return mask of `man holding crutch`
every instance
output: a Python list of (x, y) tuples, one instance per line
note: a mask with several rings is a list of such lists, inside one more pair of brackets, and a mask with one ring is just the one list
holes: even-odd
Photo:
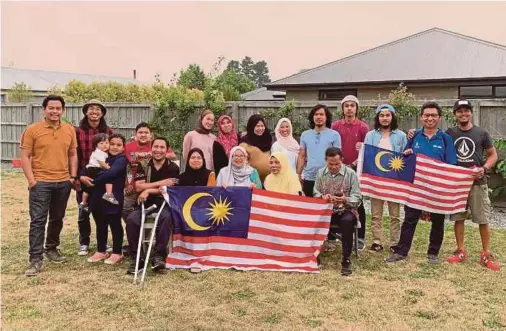
[[(138, 201), (139, 207), (143, 202), (146, 209), (153, 205), (157, 206), (156, 212), (159, 212), (158, 220), (155, 234), (156, 242), (154, 249), (153, 257), (151, 261), (153, 271), (159, 271), (165, 269), (165, 261), (172, 225), (172, 217), (169, 209), (158, 210), (163, 204), (164, 200), (159, 187), (174, 185), (179, 175), (179, 167), (173, 162), (166, 158), (168, 143), (166, 139), (162, 138), (155, 138), (152, 142), (152, 158), (144, 168), (140, 163), (137, 167), (137, 171), (135, 177), (135, 188), (139, 194)], [(141, 208), (136, 208), (128, 217), (126, 221), (126, 229), (132, 262), (127, 272), (129, 274), (135, 274), (137, 254), (140, 254), (138, 265), (140, 270), (137, 271), (143, 271), (145, 260), (144, 252), (140, 251), (133, 251), (138, 247), (140, 234), (142, 230), (141, 226), (143, 214)]]

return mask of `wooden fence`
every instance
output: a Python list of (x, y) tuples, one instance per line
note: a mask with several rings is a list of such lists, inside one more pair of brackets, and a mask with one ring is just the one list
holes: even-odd
[[(19, 140), (22, 133), (28, 124), (42, 119), (42, 107), (38, 104), (2, 104), (1, 109), (1, 161), (9, 161), (19, 156)], [(119, 103), (106, 104), (107, 110), (107, 123), (118, 132), (128, 137), (132, 134), (136, 125), (142, 121), (150, 121), (153, 116), (153, 105), (149, 104)], [(493, 138), (504, 138), (506, 134), (506, 99), (479, 99), (471, 101), (474, 106), (473, 120), (475, 124), (482, 126), (489, 131)], [(246, 125), (248, 119), (251, 115), (259, 113), (263, 110), (276, 110), (284, 105), (285, 101), (239, 101), (227, 103), (227, 111), (235, 120), (239, 129), (243, 129)], [(77, 126), (82, 117), (82, 104), (67, 104), (65, 116)], [(294, 117), (305, 117), (309, 110), (319, 101), (303, 102), (294, 102)], [(178, 131), (186, 132), (195, 128), (198, 120), (198, 114), (195, 113), (189, 117), (186, 123), (182, 123)], [(415, 116), (400, 123), (402, 129), (414, 128), (420, 125), (418, 116)], [(323, 102), (332, 109), (333, 114), (340, 109), (340, 102), (336, 101)], [(437, 100), (442, 107), (452, 107), (455, 100)], [(362, 101), (360, 106), (367, 106), (376, 107), (380, 101)], [(446, 129), (449, 124), (442, 120), (441, 128)], [(273, 129), (275, 125), (274, 121), (268, 121), (269, 128)]]

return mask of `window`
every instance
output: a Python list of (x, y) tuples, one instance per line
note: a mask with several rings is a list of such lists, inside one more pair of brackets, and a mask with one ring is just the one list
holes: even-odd
[(319, 93), (319, 100), (342, 100), (345, 96), (350, 95), (358, 96), (357, 95), (357, 90), (355, 89), (334, 89), (332, 90), (320, 90)]
[(506, 98), (506, 86), (496, 86), (495, 89), (495, 94), (494, 92), (495, 97), (502, 98)]
[(493, 87), (491, 86), (461, 86), (459, 89), (460, 98), (482, 98), (493, 97)]

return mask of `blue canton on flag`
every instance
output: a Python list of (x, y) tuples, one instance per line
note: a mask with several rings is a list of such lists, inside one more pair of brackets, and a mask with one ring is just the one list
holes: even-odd
[(365, 144), (364, 153), (364, 162), (362, 172), (366, 174), (408, 182), (413, 182), (414, 179), (416, 159), (414, 155), (405, 156), (401, 153), (391, 151), (374, 146)]

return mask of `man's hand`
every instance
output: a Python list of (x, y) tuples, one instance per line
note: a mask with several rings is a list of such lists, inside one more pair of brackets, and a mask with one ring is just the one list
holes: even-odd
[(177, 183), (177, 179), (171, 178), (166, 179), (162, 180), (162, 185), (160, 186), (173, 186)]
[(328, 194), (326, 194), (322, 196), (322, 199), (326, 201), (326, 202), (330, 202), (332, 199), (332, 197)]
[(407, 149), (402, 153), (405, 155), (409, 155), (413, 154), (413, 150), (411, 149)]
[(87, 176), (81, 176), (80, 179), (81, 183), (82, 183), (89, 187), (93, 187), (94, 186), (93, 181), (94, 180)]
[(125, 189), (125, 195), (130, 195), (135, 192), (133, 185), (128, 185)]
[(138, 200), (137, 200), (139, 204), (140, 204), (146, 201), (149, 195), (148, 191), (147, 190), (143, 190), (145, 191), (141, 192), (138, 198)]
[(347, 198), (347, 197), (343, 195), (344, 196), (339, 197), (335, 196), (332, 197), (332, 202), (336, 204), (346, 204), (348, 199)]
[(250, 183), (249, 186), (250, 189), (252, 189), (256, 187), (257, 186), (253, 183)]
[(33, 188), (37, 183), (37, 182), (34, 178), (34, 180), (28, 182), (29, 189)]
[(474, 168), (473, 171), (472, 177), (475, 179), (482, 178), (484, 175), (485, 171), (486, 170), (482, 167), (478, 168)]
[(359, 151), (360, 151), (361, 148), (363, 144), (362, 142), (357, 142), (356, 145), (356, 150)]
[(413, 138), (416, 131), (415, 129), (409, 129), (408, 132), (407, 137), (408, 139), (412, 139)]
[(302, 183), (303, 181), (302, 177), (302, 173), (297, 174), (298, 177), (300, 182)]

